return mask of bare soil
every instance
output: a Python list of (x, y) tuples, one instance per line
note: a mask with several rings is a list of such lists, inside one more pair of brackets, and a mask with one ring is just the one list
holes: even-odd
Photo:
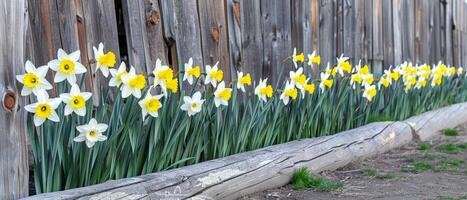
[(443, 134), (427, 142), (413, 142), (410, 144), (372, 158), (354, 162), (342, 168), (335, 171), (326, 171), (319, 174), (329, 179), (338, 180), (345, 184), (343, 188), (330, 192), (319, 192), (313, 189), (303, 190), (294, 190), (290, 184), (283, 187), (264, 191), (240, 198), (244, 200), (279, 199), (316, 199), (320, 200), (329, 199), (336, 199), (340, 200), (347, 199), (402, 199), (406, 200), (417, 199), (462, 200), (467, 200), (467, 148), (467, 126), (458, 127), (459, 132), (459, 136), (444, 136)]

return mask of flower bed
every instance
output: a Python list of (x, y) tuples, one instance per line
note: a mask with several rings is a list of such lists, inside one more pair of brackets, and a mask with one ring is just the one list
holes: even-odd
[[(24, 84), (22, 95), (31, 97), (31, 104), (24, 107), (30, 113), (28, 123), (29, 136), (34, 156), (34, 176), (36, 192), (41, 193), (91, 185), (114, 179), (118, 179), (170, 169), (303, 138), (329, 135), (383, 119), (400, 120), (428, 110), (467, 100), (465, 74), (461, 68), (449, 67), (440, 62), (435, 66), (406, 63), (387, 70), (379, 77), (374, 76), (367, 65), (352, 65), (345, 56), (338, 58), (335, 66), (327, 65), (317, 80), (304, 72), (303, 67), (319, 67), (320, 57), (314, 53), (307, 56), (294, 52), (290, 59), (297, 69), (290, 72), (287, 81), (274, 87), (265, 79), (253, 81), (248, 73), (238, 72), (236, 80), (229, 84), (223, 81), (223, 72), (215, 65), (207, 65), (204, 72), (190, 59), (179, 73), (158, 61), (153, 71), (151, 84), (147, 84), (148, 78), (122, 63), (115, 70), (115, 57), (112, 52), (105, 52), (101, 44), (95, 51), (95, 62), (96, 76), (110, 76), (109, 83), (110, 88), (100, 90), (101, 98), (93, 100), (90, 93), (82, 91), (84, 78), (77, 80), (77, 74), (86, 74), (88, 68), (79, 63), (79, 51), (68, 54), (62, 50), (58, 51), (57, 59), (42, 67), (36, 68), (28, 61), (25, 65), (27, 73), (16, 78)], [(55, 71), (54, 87), (45, 79), (48, 69)], [(57, 95), (51, 99), (46, 91), (53, 89)]]

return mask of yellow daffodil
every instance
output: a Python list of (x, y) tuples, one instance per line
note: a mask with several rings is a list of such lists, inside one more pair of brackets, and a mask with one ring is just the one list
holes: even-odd
[(304, 85), (304, 89), (302, 91), (301, 89), (302, 98), (304, 98), (305, 94), (305, 92), (308, 92), (308, 94), (313, 94), (315, 90), (315, 84), (313, 83), (308, 84), (309, 79), (307, 79)]
[(297, 88), (295, 88), (294, 84), (290, 83), (292, 82), (287, 81), (284, 89), (282, 94), (281, 94), (280, 98), (286, 106), (289, 103), (290, 99), (294, 100), (296, 99), (298, 95), (298, 91)]
[(301, 67), (296, 71), (291, 71), (289, 72), (289, 76), (293, 85), (301, 90), (303, 90), (303, 88), (307, 78), (303, 73), (303, 68)]
[(178, 89), (178, 78), (173, 78), (175, 79), (168, 79), (166, 83), (166, 85), (167, 89), (168, 89), (173, 93), (177, 93)]
[(122, 98), (126, 98), (132, 95), (136, 98), (140, 98), (141, 96), (141, 90), (145, 87), (146, 83), (146, 80), (143, 74), (136, 74), (135, 70), (133, 66), (131, 66), (129, 73), (122, 75), (123, 86), (121, 87), (122, 97)]
[(330, 74), (326, 73), (321, 73), (320, 78), (321, 76), (320, 88), (323, 93), (326, 87), (328, 88), (331, 88), (333, 84), (333, 79), (330, 79)]
[(223, 71), (218, 69), (218, 62), (216, 62), (216, 64), (214, 66), (206, 65), (206, 72), (207, 74), (205, 78), (204, 84), (210, 84), (214, 87), (216, 87), (218, 82), (222, 81), (223, 77)]
[(112, 77), (109, 81), (109, 86), (112, 87), (119, 87), (122, 83), (122, 75), (124, 75), (128, 73), (126, 70), (126, 64), (123, 62), (122, 62), (119, 67), (118, 70), (114, 69), (109, 69), (110, 73), (112, 76)]
[(221, 82), (220, 82), (214, 93), (214, 98), (215, 106), (218, 107), (221, 105), (227, 106), (228, 104), (229, 99), (230, 101), (232, 89), (230, 88), (226, 88), (225, 86), (225, 82), (223, 81)]
[(267, 102), (267, 98), (271, 98), (273, 95), (273, 89), (271, 85), (267, 85), (267, 78), (263, 80), (261, 78), (260, 81), (258, 85), (255, 89), (255, 92), (254, 92), (259, 98), (261, 100), (265, 102)]
[(32, 94), (30, 93), (34, 93), (36, 96), (40, 93), (53, 88), (51, 84), (47, 81), (45, 77), (47, 73), (48, 69), (48, 66), (42, 66), (38, 68), (37, 68), (28, 60), (25, 64), (25, 68), (26, 74), (18, 75), (16, 77), (17, 81), (18, 81), (24, 85), (22, 90), (21, 93), (22, 96), (26, 96)]
[(103, 141), (107, 140), (107, 136), (103, 135), (102, 133), (103, 133), (107, 130), (108, 126), (107, 124), (101, 123), (97, 123), (96, 119), (92, 118), (88, 124), (84, 125), (77, 126), (76, 128), (80, 133), (80, 134), (72, 140), (76, 142), (81, 142), (85, 141), (87, 147), (89, 148), (93, 147), (95, 143), (99, 141)]
[(299, 67), (298, 66), (297, 63), (299, 62), (303, 63), (305, 59), (304, 53), (301, 53), (297, 55), (296, 47), (295, 49), (294, 47), (292, 58), (293, 63), (295, 68)]
[(80, 63), (78, 62), (80, 58), (80, 51), (78, 50), (69, 54), (67, 54), (64, 50), (60, 49), (59, 49), (57, 53), (57, 54), (58, 59), (51, 60), (48, 64), (49, 68), (55, 71), (56, 71), (54, 81), (56, 83), (64, 81), (65, 79), (72, 85), (76, 83), (76, 74), (82, 74), (86, 72), (87, 71), (85, 67)]
[(464, 68), (461, 67), (457, 68), (457, 74), (458, 76), (462, 76), (463, 74), (463, 69)]
[(29, 112), (34, 113), (34, 117), (33, 118), (35, 126), (39, 126), (41, 125), (48, 119), (55, 122), (59, 122), (60, 121), (59, 117), (55, 111), (55, 110), (60, 104), (62, 100), (58, 98), (49, 99), (48, 93), (46, 91), (42, 91), (37, 94), (37, 102), (25, 106), (25, 110)]
[(71, 114), (73, 112), (80, 116), (85, 116), (86, 112), (86, 101), (90, 98), (92, 94), (88, 92), (80, 92), (80, 87), (76, 84), (74, 84), (71, 88), (70, 93), (66, 93), (60, 94), (60, 97), (65, 104), (66, 104), (65, 108), (64, 113), (66, 116)]
[(363, 82), (366, 84), (371, 85), (372, 85), (374, 81), (374, 77), (373, 74), (365, 74), (367, 75), (362, 75)]
[(99, 43), (98, 48), (94, 47), (93, 46), (94, 57), (96, 60), (96, 67), (95, 71), (100, 70), (104, 76), (104, 77), (108, 77), (109, 73), (109, 68), (114, 68), (114, 67), (116, 63), (116, 56), (112, 51), (108, 51), (108, 52), (104, 54), (104, 45), (101, 43)]
[(250, 74), (248, 72), (245, 76), (243, 73), (244, 72), (237, 71), (237, 75), (238, 79), (236, 86), (237, 84), (237, 89), (239, 89), (245, 92), (245, 85), (250, 86), (252, 82)]
[(148, 91), (144, 99), (140, 100), (138, 103), (142, 110), (142, 116), (144, 120), (147, 114), (148, 114), (155, 118), (158, 117), (158, 111), (162, 106), (160, 99), (161, 99), (163, 95), (162, 94), (158, 95), (152, 96), (150, 92)]
[(349, 61), (348, 62), (349, 58), (348, 57), (344, 57), (343, 53), (338, 59), (337, 57), (337, 64), (336, 68), (338, 73), (342, 76), (344, 76), (344, 72), (351, 73), (352, 71), (352, 67)]
[(183, 110), (186, 111), (188, 115), (190, 117), (201, 111), (202, 107), (203, 104), (205, 100), (201, 99), (201, 94), (198, 90), (192, 97), (188, 96), (186, 96), (183, 98), (184, 104), (180, 107), (182, 111)]
[(313, 62), (314, 63), (318, 65), (320, 65), (321, 60), (320, 56), (316, 54), (316, 51), (313, 51), (312, 54), (309, 54), (307, 55), (308, 59), (308, 63), (306, 63), (310, 66), (313, 66)]
[(198, 66), (193, 67), (193, 60), (191, 57), (188, 62), (189, 63), (185, 63), (184, 67), (185, 71), (183, 79), (183, 81), (188, 81), (188, 82), (191, 86), (194, 82), (194, 78), (199, 78), (201, 73), (200, 67)]
[(427, 83), (425, 77), (421, 76), (420, 76), (417, 81), (415, 87), (416, 89), (420, 89), (425, 87)]
[(390, 83), (391, 85), (391, 78), (389, 76), (385, 75), (386, 76), (381, 77), (378, 83), (378, 87), (380, 90), (381, 86), (382, 84), (385, 88), (389, 87)]
[(160, 86), (165, 96), (167, 95), (167, 84), (166, 84), (168, 80), (172, 80), (174, 75), (173, 71), (169, 66), (163, 65), (160, 59), (157, 59), (156, 61), (155, 68), (153, 71), (154, 76), (154, 80), (153, 87), (155, 87)]
[(363, 96), (365, 98), (370, 102), (372, 101), (375, 96), (376, 96), (377, 92), (375, 85), (365, 85)]

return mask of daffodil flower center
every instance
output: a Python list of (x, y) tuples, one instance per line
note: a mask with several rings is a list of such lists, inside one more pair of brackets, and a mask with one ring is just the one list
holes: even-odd
[(327, 79), (329, 80), (324, 80), (323, 83), (326, 87), (331, 88), (333, 84), (333, 80), (331, 79)]
[(269, 85), (266, 87), (261, 88), (259, 93), (261, 94), (259, 95), (265, 95), (270, 98), (270, 96), (271, 98), (273, 94), (273, 90), (271, 85)]
[(156, 98), (152, 98), (150, 99), (145, 102), (145, 106), (148, 111), (150, 112), (154, 112), (158, 111), (161, 106), (161, 105), (160, 101)]
[(314, 56), (316, 57), (312, 57), (311, 61), (314, 63), (318, 64), (319, 66), (321, 59), (320, 61), (320, 56)]
[(43, 104), (39, 104), (36, 109), (36, 115), (40, 118), (45, 119), (49, 117), (52, 113), (52, 109), (50, 105), (45, 103)]
[(100, 65), (103, 66), (110, 67), (110, 68), (114, 67), (114, 66), (116, 62), (116, 57), (114, 53), (110, 51), (109, 52), (103, 55), (99, 56), (97, 60)]
[(352, 68), (352, 67), (349, 61), (345, 61), (345, 62), (340, 63), (340, 65), (343, 71), (347, 71), (345, 72), (350, 73)]
[(242, 84), (251, 85), (251, 77), (249, 73), (248, 74), (244, 75), (246, 76), (240, 77), (239, 82)]
[(172, 78), (173, 76), (173, 70), (169, 68), (167, 68), (167, 69), (159, 71), (157, 75), (159, 79), (167, 80)]
[(59, 66), (59, 70), (64, 74), (68, 75), (74, 73), (75, 69), (75, 63), (71, 60), (66, 58), (62, 60), (61, 59)]
[(293, 81), (299, 84), (300, 85), (304, 85), (306, 81), (306, 76), (303, 74), (296, 76), (293, 78)]
[(168, 79), (166, 83), (166, 87), (174, 93), (177, 93), (178, 89), (178, 79), (176, 78), (174, 79)]
[(192, 103), (191, 107), (192, 109), (196, 109), (200, 107), (200, 104), (196, 103)]
[(215, 70), (211, 71), (209, 75), (213, 78), (217, 80), (217, 81), (221, 81), (223, 77), (223, 71), (221, 70)]
[(292, 88), (294, 89), (289, 89), (285, 90), (285, 95), (293, 99), (294, 100), (297, 98), (298, 92), (296, 88)]
[(99, 133), (95, 130), (90, 130), (87, 135), (88, 137), (88, 138), (92, 139), (96, 139), (96, 138), (98, 134)]
[(40, 79), (36, 74), (32, 73), (28, 73), (24, 75), (23, 79), (23, 83), (26, 87), (30, 88), (34, 88), (40, 83)]
[(143, 89), (146, 83), (145, 77), (144, 76), (140, 74), (141, 75), (137, 75), (129, 81), (129, 86), (133, 88), (136, 88), (140, 90)]
[(72, 108), (77, 109), (83, 108), (85, 105), (85, 100), (82, 96), (78, 95), (77, 96), (73, 96), (71, 100), (70, 99), (71, 104), (70, 104)]
[(231, 90), (227, 89), (225, 89), (219, 93), (219, 97), (226, 101), (228, 101), (231, 97)]
[(188, 72), (188, 75), (192, 76), (196, 76), (194, 77), (199, 78), (200, 76), (200, 68), (201, 67), (197, 66), (196, 67), (188, 69), (187, 74)]
[(313, 94), (315, 89), (315, 85), (313, 84), (307, 84), (304, 86), (305, 92), (306, 90), (309, 94)]
[(296, 55), (294, 56), (294, 60), (297, 62), (304, 62), (305, 57), (304, 54), (305, 53), (300, 53), (302, 54)]

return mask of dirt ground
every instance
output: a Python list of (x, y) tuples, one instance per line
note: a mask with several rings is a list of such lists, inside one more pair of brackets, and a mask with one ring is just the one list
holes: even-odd
[(405, 200), (418, 199), (455, 200), (467, 200), (467, 126), (458, 127), (459, 132), (459, 136), (448, 136), (442, 135), (427, 142), (414, 142), (410, 144), (375, 157), (355, 162), (335, 171), (327, 171), (319, 174), (329, 179), (338, 180), (345, 184), (343, 188), (330, 192), (320, 192), (312, 189), (304, 190), (293, 190), (291, 185), (265, 191), (246, 196), (239, 199), (246, 200), (275, 199), (315, 199), (319, 200), (330, 199), (401, 199)]

